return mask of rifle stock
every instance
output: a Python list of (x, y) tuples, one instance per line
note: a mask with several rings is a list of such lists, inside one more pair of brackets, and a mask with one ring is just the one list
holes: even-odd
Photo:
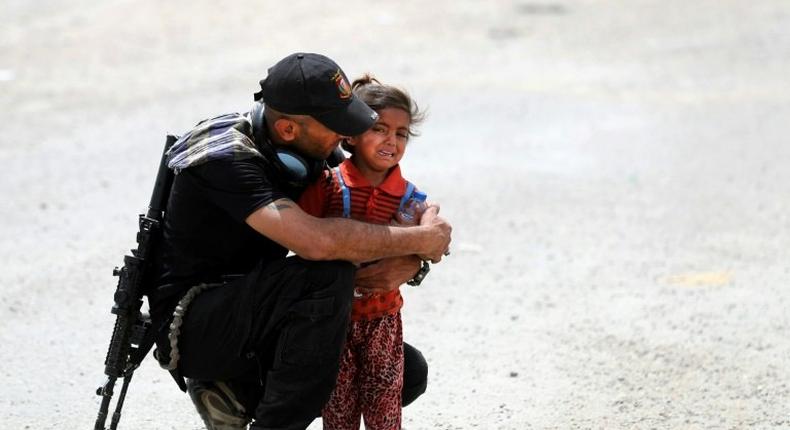
[(116, 318), (105, 361), (105, 374), (109, 378), (96, 392), (102, 399), (94, 430), (105, 430), (105, 424), (115, 384), (118, 378), (123, 377), (124, 381), (111, 422), (110, 430), (115, 430), (118, 424), (127, 388), (134, 372), (151, 346), (150, 341), (144, 341), (149, 330), (150, 322), (141, 312), (143, 297), (153, 286), (153, 270), (151, 260), (160, 243), (163, 218), (173, 179), (173, 172), (166, 166), (166, 153), (178, 138), (168, 134), (160, 163), (147, 213), (139, 215), (137, 240), (137, 247), (124, 257), (124, 264), (122, 268), (115, 268), (113, 275), (119, 277), (114, 297), (114, 304), (111, 311)]

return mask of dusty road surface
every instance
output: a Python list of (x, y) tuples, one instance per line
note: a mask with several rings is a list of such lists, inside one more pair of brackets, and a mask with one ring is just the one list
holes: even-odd
[[(455, 225), (453, 251), (420, 288), (405, 288), (405, 338), (424, 351), (431, 365), (428, 393), (403, 412), (406, 429), (790, 429), (790, 321), (790, 168), (790, 3), (783, 0), (619, 1), (353, 1), (316, 6), (308, 1), (42, 1), (4, 0), (0, 6), (0, 176), (0, 429), (92, 429), (99, 400), (92, 392), (102, 381), (103, 361), (111, 328), (112, 269), (133, 244), (137, 214), (145, 209), (165, 132), (182, 133), (200, 119), (215, 114), (248, 109), (258, 81), (273, 62), (296, 50), (323, 52), (337, 60), (352, 77), (368, 70), (408, 89), (431, 114), (404, 159), (405, 174), (428, 191)], [(166, 373), (147, 360), (135, 376), (121, 423), (123, 429), (199, 429), (200, 420)]]

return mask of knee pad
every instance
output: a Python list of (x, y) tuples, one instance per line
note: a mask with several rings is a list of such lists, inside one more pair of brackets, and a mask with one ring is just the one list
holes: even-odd
[(411, 403), (426, 391), (428, 374), (428, 364), (421, 352), (414, 347), (404, 342), (404, 376), (402, 396), (402, 404), (404, 407)]

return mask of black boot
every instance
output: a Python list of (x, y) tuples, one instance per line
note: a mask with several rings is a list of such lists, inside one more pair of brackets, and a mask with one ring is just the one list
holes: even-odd
[(207, 430), (246, 430), (251, 418), (247, 416), (245, 408), (238, 400), (226, 383), (215, 381), (203, 381), (192, 379), (187, 379), (187, 390), (197, 410), (206, 426)]

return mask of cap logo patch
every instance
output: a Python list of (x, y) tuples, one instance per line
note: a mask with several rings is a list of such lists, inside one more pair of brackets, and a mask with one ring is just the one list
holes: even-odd
[(352, 91), (350, 86), (339, 70), (332, 77), (333, 82), (336, 84), (338, 91), (340, 99), (344, 99), (343, 100), (351, 98), (352, 94)]

